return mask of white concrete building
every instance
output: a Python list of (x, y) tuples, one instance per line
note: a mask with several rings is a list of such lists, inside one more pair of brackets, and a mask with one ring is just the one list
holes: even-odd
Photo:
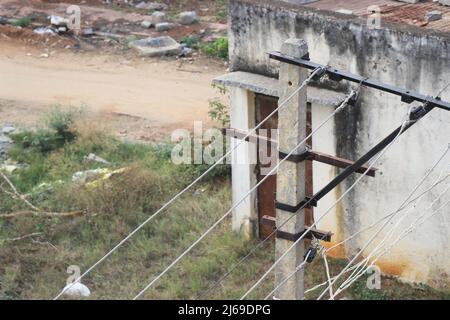
[[(279, 64), (268, 59), (267, 52), (280, 49), (283, 42), (291, 37), (307, 40), (311, 60), (400, 87), (435, 96), (450, 80), (450, 8), (434, 3), (410, 4), (386, 0), (375, 0), (370, 3), (390, 10), (380, 11), (381, 25), (374, 29), (368, 24), (367, 1), (337, 1), (322, 0), (304, 4), (293, 4), (282, 1), (230, 0), (230, 46), (231, 72), (219, 78), (215, 82), (229, 87), (231, 103), (231, 127), (238, 130), (241, 137), (277, 107), (279, 90), (278, 75)], [(399, 207), (408, 194), (450, 145), (450, 112), (435, 109), (400, 138), (375, 166), (379, 168), (375, 178), (367, 177), (320, 223), (319, 228), (334, 233), (333, 244), (365, 228)], [(354, 161), (401, 124), (410, 106), (400, 101), (399, 97), (376, 90), (363, 88), (358, 103), (331, 121), (309, 141), (314, 150)], [(450, 206), (444, 207), (377, 261), (384, 273), (395, 275), (408, 281), (423, 282), (437, 288), (450, 288)], [(233, 229), (249, 238), (269, 234), (272, 228), (261, 225), (262, 215), (275, 215), (275, 177), (269, 179), (233, 212)], [(258, 144), (243, 143), (233, 157), (233, 201), (236, 202), (261, 179), (262, 165), (258, 164)], [(333, 111), (333, 107), (355, 86), (345, 82), (324, 81), (308, 87), (308, 97), (311, 107), (311, 125), (313, 129)], [(411, 210), (399, 224), (400, 232), (422, 214), (430, 214), (448, 201), (450, 192), (435, 200), (448, 186), (447, 181), (425, 194), (415, 210)], [(309, 193), (313, 194), (336, 176), (340, 169), (319, 162), (309, 162)], [(356, 173), (323, 198), (314, 210), (314, 217), (320, 217), (355, 181)], [(370, 239), (374, 231), (370, 230), (360, 234), (340, 249), (333, 252), (338, 257), (350, 257)], [(428, 188), (443, 174), (449, 173), (450, 155), (430, 175), (420, 190)], [(426, 23), (423, 17), (428, 10), (441, 10), (445, 19)], [(269, 130), (277, 127), (276, 117), (262, 127)], [(450, 88), (440, 94), (443, 100), (450, 101)], [(376, 239), (380, 241), (388, 234), (383, 230)], [(408, 11), (417, 15), (417, 19), (412, 21)], [(363, 252), (366, 256), (374, 246), (370, 246)]]

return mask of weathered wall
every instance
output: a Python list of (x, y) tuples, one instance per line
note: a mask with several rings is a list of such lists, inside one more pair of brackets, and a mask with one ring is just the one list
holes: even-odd
[[(230, 41), (231, 69), (277, 77), (278, 64), (269, 61), (266, 52), (280, 49), (283, 42), (289, 38), (303, 38), (309, 43), (311, 60), (333, 66), (401, 87), (405, 87), (434, 96), (450, 79), (450, 37), (413, 27), (383, 25), (382, 30), (369, 30), (363, 21), (332, 13), (308, 9), (277, 1), (231, 0), (229, 37)], [(334, 230), (339, 240), (369, 225), (398, 206), (416, 184), (447, 147), (450, 135), (450, 113), (440, 110), (434, 111), (404, 135), (388, 152), (377, 165), (381, 170), (376, 179), (366, 178), (319, 227)], [(363, 89), (360, 103), (339, 116), (324, 130), (314, 138), (314, 149), (332, 153), (350, 159), (355, 159), (388, 134), (401, 123), (409, 106), (401, 102), (398, 97), (370, 89)], [(412, 281), (425, 282), (436, 287), (450, 287), (450, 223), (449, 208), (447, 207), (403, 241), (382, 260), (380, 265), (384, 271)], [(334, 168), (316, 164), (314, 181), (316, 190), (330, 180), (337, 172)], [(322, 201), (315, 215), (320, 216), (337, 197), (353, 183), (354, 178), (348, 180)], [(371, 236), (371, 232), (365, 232), (340, 253), (350, 254), (363, 245)], [(313, 106), (313, 122), (317, 125), (330, 111), (326, 106)], [(422, 201), (424, 210), (443, 189), (428, 194)], [(342, 93), (349, 91), (349, 83), (343, 82), (333, 89)], [(450, 88), (441, 97), (450, 101)], [(448, 200), (448, 195), (437, 202), (435, 208)], [(437, 179), (439, 170), (431, 175), (430, 181)], [(411, 222), (411, 218), (406, 218), (405, 223)]]

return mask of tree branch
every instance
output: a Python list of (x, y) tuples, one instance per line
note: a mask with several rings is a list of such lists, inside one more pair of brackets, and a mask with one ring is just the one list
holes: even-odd
[(15, 212), (6, 214), (0, 214), (0, 218), (6, 219), (10, 219), (19, 217), (24, 216), (42, 216), (51, 218), (60, 217), (76, 217), (81, 216), (85, 213), (82, 211), (67, 212), (59, 213), (54, 212), (32, 211), (17, 211), (19, 212)]

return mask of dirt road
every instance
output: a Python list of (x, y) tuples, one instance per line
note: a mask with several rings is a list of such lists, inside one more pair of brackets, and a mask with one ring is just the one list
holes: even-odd
[(78, 54), (59, 49), (57, 52), (51, 52), (48, 58), (41, 57), (42, 50), (0, 43), (0, 122), (17, 122), (21, 123), (35, 121), (38, 116), (56, 104), (76, 106), (84, 105), (87, 109), (98, 116), (98, 120), (102, 121), (112, 115), (128, 115), (132, 118), (144, 118), (157, 127), (184, 127), (191, 128), (194, 120), (207, 120), (208, 100), (218, 95), (211, 85), (211, 80), (226, 71), (215, 64), (206, 64), (201, 61), (181, 66), (174, 60), (149, 59), (143, 60), (132, 55), (128, 57), (90, 53)]

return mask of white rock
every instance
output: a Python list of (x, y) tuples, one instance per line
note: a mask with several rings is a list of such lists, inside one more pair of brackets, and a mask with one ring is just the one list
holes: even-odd
[(153, 38), (151, 37), (144, 39), (133, 41), (129, 43), (129, 47), (139, 52), (143, 56), (149, 57), (160, 56), (178, 55), (181, 51), (181, 45), (172, 38), (167, 36)]
[(142, 21), (141, 26), (142, 27), (147, 29), (151, 27), (152, 25), (152, 21), (147, 20), (143, 20), (145, 21)]
[(55, 26), (67, 26), (68, 22), (68, 20), (63, 17), (54, 15), (52, 15), (48, 18), (50, 18), (50, 23)]
[(151, 17), (151, 21), (153, 25), (164, 22), (166, 17), (164, 12), (156, 11), (152, 13)]
[(134, 6), (138, 9), (153, 10), (163, 10), (167, 9), (167, 5), (166, 5), (162, 3), (152, 2), (147, 2), (143, 1)]
[(95, 162), (109, 165), (111, 163), (106, 160), (92, 153), (88, 154), (90, 155), (84, 157), (84, 160), (90, 162)]
[(8, 165), (4, 164), (6, 165), (1, 165), (0, 167), (0, 171), (3, 171), (9, 174), (11, 174), (17, 170), (19, 169), (19, 167), (15, 165)]
[(442, 19), (442, 13), (441, 11), (433, 10), (435, 11), (430, 11), (426, 13), (425, 17), (427, 21), (431, 22), (432, 21), (436, 21)]
[(46, 27), (40, 27), (35, 29), (32, 31), (36, 34), (43, 35), (54, 35), (56, 34), (54, 30), (52, 28)]
[(163, 23), (159, 23), (155, 25), (155, 29), (157, 32), (161, 32), (170, 30), (172, 26), (171, 24), (166, 22), (161, 22)]
[(16, 129), (15, 127), (10, 125), (5, 125), (7, 126), (4, 126), (2, 130), (3, 134), (6, 134), (7, 135), (15, 131)]
[(345, 9), (340, 9), (338, 10), (335, 11), (342, 14), (352, 15), (353, 13), (353, 11)]
[(197, 13), (194, 11), (186, 11), (188, 12), (184, 12), (180, 13), (179, 17), (180, 19), (180, 23), (184, 25), (189, 25), (195, 23), (197, 20)]
[(73, 297), (88, 297), (92, 294), (91, 293), (88, 287), (84, 285), (79, 282), (78, 282), (74, 284), (68, 284), (63, 290), (65, 295)]
[(73, 182), (81, 183), (83, 184), (90, 180), (92, 180), (98, 177), (103, 174), (105, 174), (109, 171), (106, 169), (91, 169), (93, 170), (80, 171), (73, 174), (72, 179)]

